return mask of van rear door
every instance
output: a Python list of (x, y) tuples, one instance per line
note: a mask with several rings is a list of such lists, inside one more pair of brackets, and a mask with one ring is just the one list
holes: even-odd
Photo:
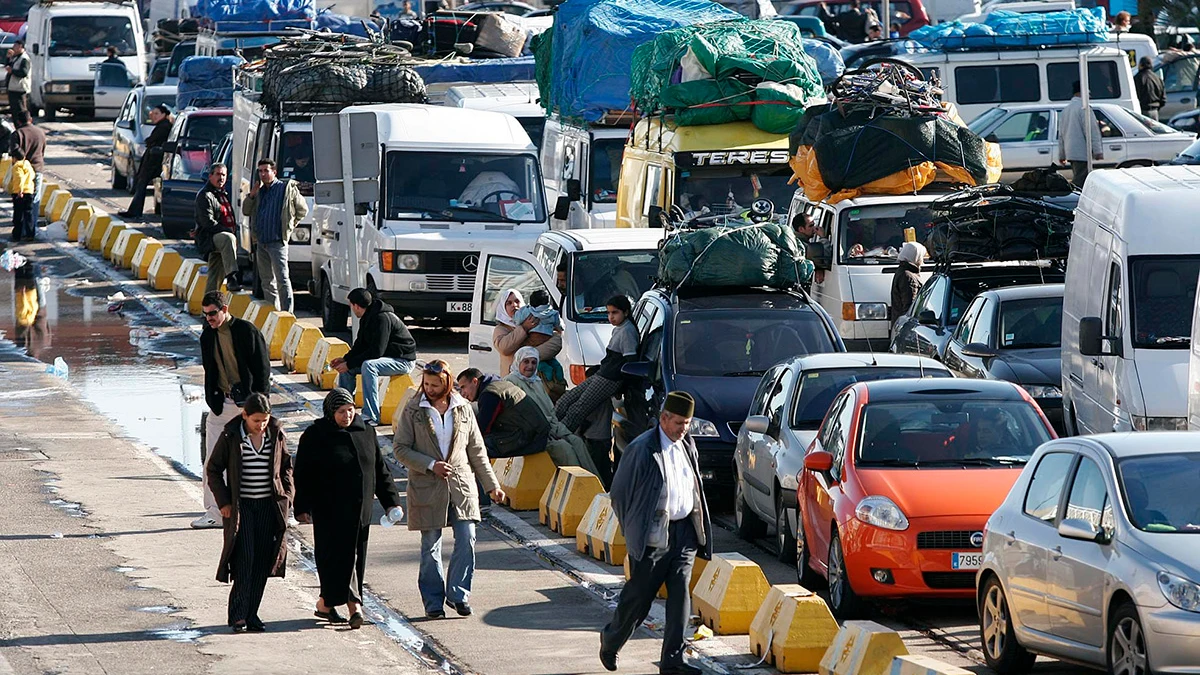
[(469, 365), (486, 373), (495, 373), (505, 377), (508, 373), (499, 373), (501, 355), (492, 340), (496, 325), (496, 307), (502, 293), (510, 289), (518, 291), (525, 305), (534, 291), (543, 290), (548, 292), (555, 287), (554, 281), (532, 253), (524, 252), (508, 252), (501, 254), (483, 252), (480, 256), (473, 293), (469, 337)]
[(136, 76), (130, 73), (123, 63), (99, 63), (94, 66), (94, 118), (99, 119), (115, 119), (118, 115), (135, 82)]

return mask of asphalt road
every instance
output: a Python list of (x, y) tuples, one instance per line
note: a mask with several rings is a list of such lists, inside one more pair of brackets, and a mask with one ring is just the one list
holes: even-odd
[[(978, 627), (973, 607), (969, 603), (935, 604), (908, 603), (886, 607), (874, 619), (899, 630), (913, 653), (926, 653), (974, 672), (987, 673), (979, 653)], [(50, 136), (46, 172), (70, 187), (76, 195), (92, 198), (113, 212), (125, 208), (129, 195), (110, 190), (109, 157), (111, 124), (102, 122), (63, 122), (43, 124)], [(771, 583), (796, 583), (794, 567), (777, 562), (769, 541), (743, 542), (733, 531), (731, 513), (719, 516), (716, 551), (739, 551), (759, 563)], [(412, 326), (422, 358), (443, 358), (457, 371), (468, 366), (467, 330)], [(1091, 671), (1040, 658), (1034, 673), (1055, 674), (1082, 673)], [(304, 292), (297, 295), (297, 314), (304, 320), (315, 320), (315, 307)], [(191, 244), (179, 241), (176, 248), (187, 254)], [(734, 648), (744, 651), (744, 637)], [(155, 231), (153, 222), (149, 221), (143, 227)]]

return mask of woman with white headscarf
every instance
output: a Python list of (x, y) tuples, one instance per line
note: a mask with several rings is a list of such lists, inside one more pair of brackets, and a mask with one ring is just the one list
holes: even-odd
[(550, 423), (550, 437), (546, 449), (556, 466), (579, 466), (605, 481), (593, 460), (583, 439), (573, 433), (555, 416), (554, 406), (538, 373), (539, 357), (537, 348), (526, 346), (517, 350), (510, 368), (510, 372), (504, 379), (516, 385), (535, 401)]
[[(499, 355), (499, 374), (502, 376), (510, 372), (513, 361), (513, 357), (517, 350), (526, 345), (531, 330), (539, 324), (539, 319), (531, 315), (523, 324), (517, 325), (513, 317), (525, 302), (519, 291), (509, 288), (501, 293), (496, 304), (496, 323), (493, 333), (492, 343)], [(549, 360), (555, 358), (562, 348), (562, 337), (557, 333), (536, 348), (540, 360)]]
[(913, 242), (905, 242), (899, 252), (898, 257), (899, 265), (893, 277), (889, 309), (889, 321), (894, 325), (900, 317), (908, 312), (921, 288), (923, 283), (920, 276), (922, 263), (927, 253), (925, 247), (919, 243)]

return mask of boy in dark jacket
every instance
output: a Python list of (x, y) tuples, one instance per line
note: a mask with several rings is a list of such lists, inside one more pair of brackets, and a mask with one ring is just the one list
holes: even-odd
[(378, 377), (404, 375), (411, 371), (417, 356), (415, 342), (406, 326), (391, 306), (374, 297), (372, 292), (364, 288), (356, 288), (347, 295), (351, 310), (360, 321), (358, 333), (353, 345), (344, 357), (332, 361), (331, 366), (339, 372), (338, 386), (353, 393), (356, 387), (356, 375), (361, 374), (363, 382), (363, 420), (367, 425), (376, 426), (381, 425)]

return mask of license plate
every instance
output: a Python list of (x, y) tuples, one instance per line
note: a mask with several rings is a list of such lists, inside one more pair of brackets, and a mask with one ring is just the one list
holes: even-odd
[(472, 309), (472, 302), (446, 302), (446, 311), (449, 313), (470, 313)]
[(983, 552), (955, 552), (951, 554), (951, 568), (957, 570), (972, 570), (979, 569), (981, 565), (983, 556)]

